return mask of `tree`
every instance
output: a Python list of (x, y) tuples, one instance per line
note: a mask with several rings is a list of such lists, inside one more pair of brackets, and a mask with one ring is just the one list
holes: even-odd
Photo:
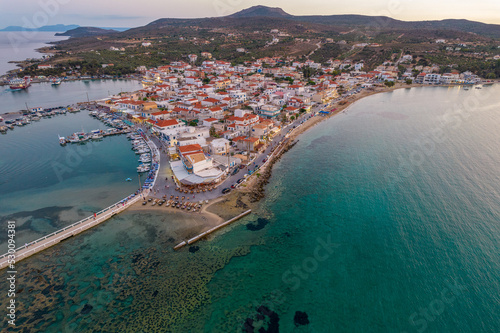
[(282, 114), (281, 119), (281, 123), (283, 124), (287, 122), (287, 118), (286, 114)]
[(406, 84), (410, 85), (414, 82), (413, 81), (412, 79), (406, 79), (405, 83), (406, 81)]
[(389, 88), (394, 86), (396, 84), (392, 81), (385, 81), (384, 83), (388, 88), (389, 86)]
[(212, 126), (211, 125), (209, 132), (210, 136), (215, 137), (216, 133), (216, 131), (214, 127)]

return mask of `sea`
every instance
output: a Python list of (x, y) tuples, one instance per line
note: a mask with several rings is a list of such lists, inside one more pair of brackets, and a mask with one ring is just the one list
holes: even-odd
[(30, 108), (42, 107), (46, 108), (63, 106), (63, 107), (77, 103), (101, 99), (122, 92), (136, 91), (143, 88), (137, 80), (129, 80), (109, 79), (103, 80), (97, 79), (95, 80), (64, 81), (59, 85), (52, 85), (49, 83), (36, 83), (31, 85), (28, 89), (13, 91), (7, 86), (0, 86), (0, 115), (9, 112), (16, 112)]
[(8, 61), (21, 61), (30, 58), (39, 58), (43, 55), (35, 50), (47, 46), (49, 42), (52, 42), (64, 40), (68, 38), (67, 36), (55, 36), (55, 32), (25, 31), (12, 31), (10, 32), (0, 31), (0, 75), (4, 75), (10, 70), (16, 69), (16, 65)]
[[(461, 87), (408, 88), (367, 97), (301, 135), (298, 143), (275, 164), (265, 197), (251, 214), (194, 247), (173, 252), (176, 232), (184, 226), (186, 217), (167, 213), (128, 211), (93, 229), (17, 264), (16, 296), (17, 312), (15, 329), (3, 319), (4, 331), (45, 332), (254, 332), (465, 332), (500, 332), (500, 149), (500, 85), (466, 90)], [(6, 169), (12, 176), (0, 186), (3, 218), (20, 220), (22, 233), (35, 235), (40, 227), (64, 225), (74, 211), (96, 209), (99, 197), (117, 200), (128, 190), (122, 180), (135, 165), (126, 142), (118, 137), (97, 148), (73, 168), (68, 180), (59, 182), (49, 164), (58, 155), (64, 155), (67, 148), (58, 147), (53, 135), (41, 130), (38, 136), (26, 132), (0, 147), (2, 176)], [(2, 296), (0, 306), (5, 311), (8, 299)], [(0, 285), (0, 294), (7, 294), (7, 283)], [(35, 156), (24, 158), (21, 149)], [(80, 121), (91, 121), (79, 113)], [(123, 149), (121, 160), (115, 157)], [(18, 167), (23, 176), (15, 176)], [(0, 137), (2, 143), (9, 135)]]

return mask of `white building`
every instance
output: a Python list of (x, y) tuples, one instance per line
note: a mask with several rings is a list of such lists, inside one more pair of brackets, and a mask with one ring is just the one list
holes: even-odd
[(211, 154), (216, 155), (225, 155), (229, 152), (230, 142), (230, 141), (224, 138), (218, 138), (220, 139), (215, 139), (209, 144)]

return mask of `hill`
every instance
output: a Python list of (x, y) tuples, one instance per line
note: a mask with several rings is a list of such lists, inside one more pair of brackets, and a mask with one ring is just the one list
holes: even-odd
[[(278, 8), (255, 6), (230, 15), (221, 17), (187, 19), (169, 18), (158, 19), (146, 25), (119, 32), (86, 27), (69, 33), (73, 38), (55, 43), (51, 50), (57, 54), (50, 61), (62, 68), (64, 63), (95, 71), (105, 64), (114, 63), (114, 67), (105, 71), (121, 74), (134, 72), (139, 65), (151, 67), (167, 64), (174, 60), (188, 61), (188, 54), (210, 53), (214, 58), (228, 60), (235, 64), (266, 57), (283, 56), (302, 60), (309, 59), (323, 64), (332, 59), (350, 59), (354, 61), (364, 61), (366, 69), (371, 69), (382, 62), (395, 59), (403, 54), (410, 54), (422, 64), (433, 63), (452, 68), (459, 66), (465, 67), (473, 63), (479, 69), (482, 62), (499, 54), (500, 25), (487, 24), (465, 20), (420, 21), (416, 22), (403, 21), (383, 16), (349, 15), (328, 15), (294, 16)], [(200, 56), (198, 63), (204, 61)]]
[(283, 9), (275, 7), (269, 7), (258, 5), (260, 6), (254, 6), (228, 16), (230, 18), (238, 18), (261, 17), (276, 17), (289, 18), (294, 17), (283, 10)]
[(105, 29), (93, 27), (80, 27), (66, 31), (63, 33), (57, 33), (54, 35), (59, 36), (69, 36), (73, 38), (78, 37), (85, 37), (101, 35), (109, 34), (118, 32), (118, 31), (110, 29)]

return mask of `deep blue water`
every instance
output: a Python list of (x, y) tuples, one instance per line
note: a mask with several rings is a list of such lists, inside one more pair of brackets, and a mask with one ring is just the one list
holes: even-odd
[[(260, 208), (210, 241), (199, 242), (199, 252), (173, 251), (177, 233), (188, 224), (188, 218), (168, 214), (128, 212), (78, 237), (22, 262), (20, 269), (26, 272), (18, 283), (28, 290), (19, 294), (21, 325), (46, 332), (79, 332), (96, 330), (106, 332), (243, 332), (244, 321), (264, 332), (274, 324), (282, 332), (498, 332), (500, 307), (500, 153), (498, 148), (500, 119), (500, 86), (489, 86), (482, 89), (465, 91), (460, 88), (414, 88), (376, 95), (359, 101), (346, 112), (320, 124), (300, 137), (300, 142), (277, 163)], [(261, 230), (251, 231), (245, 226), (260, 217), (268, 220)], [(293, 323), (297, 311), (306, 312), (309, 324), (303, 326)]]

